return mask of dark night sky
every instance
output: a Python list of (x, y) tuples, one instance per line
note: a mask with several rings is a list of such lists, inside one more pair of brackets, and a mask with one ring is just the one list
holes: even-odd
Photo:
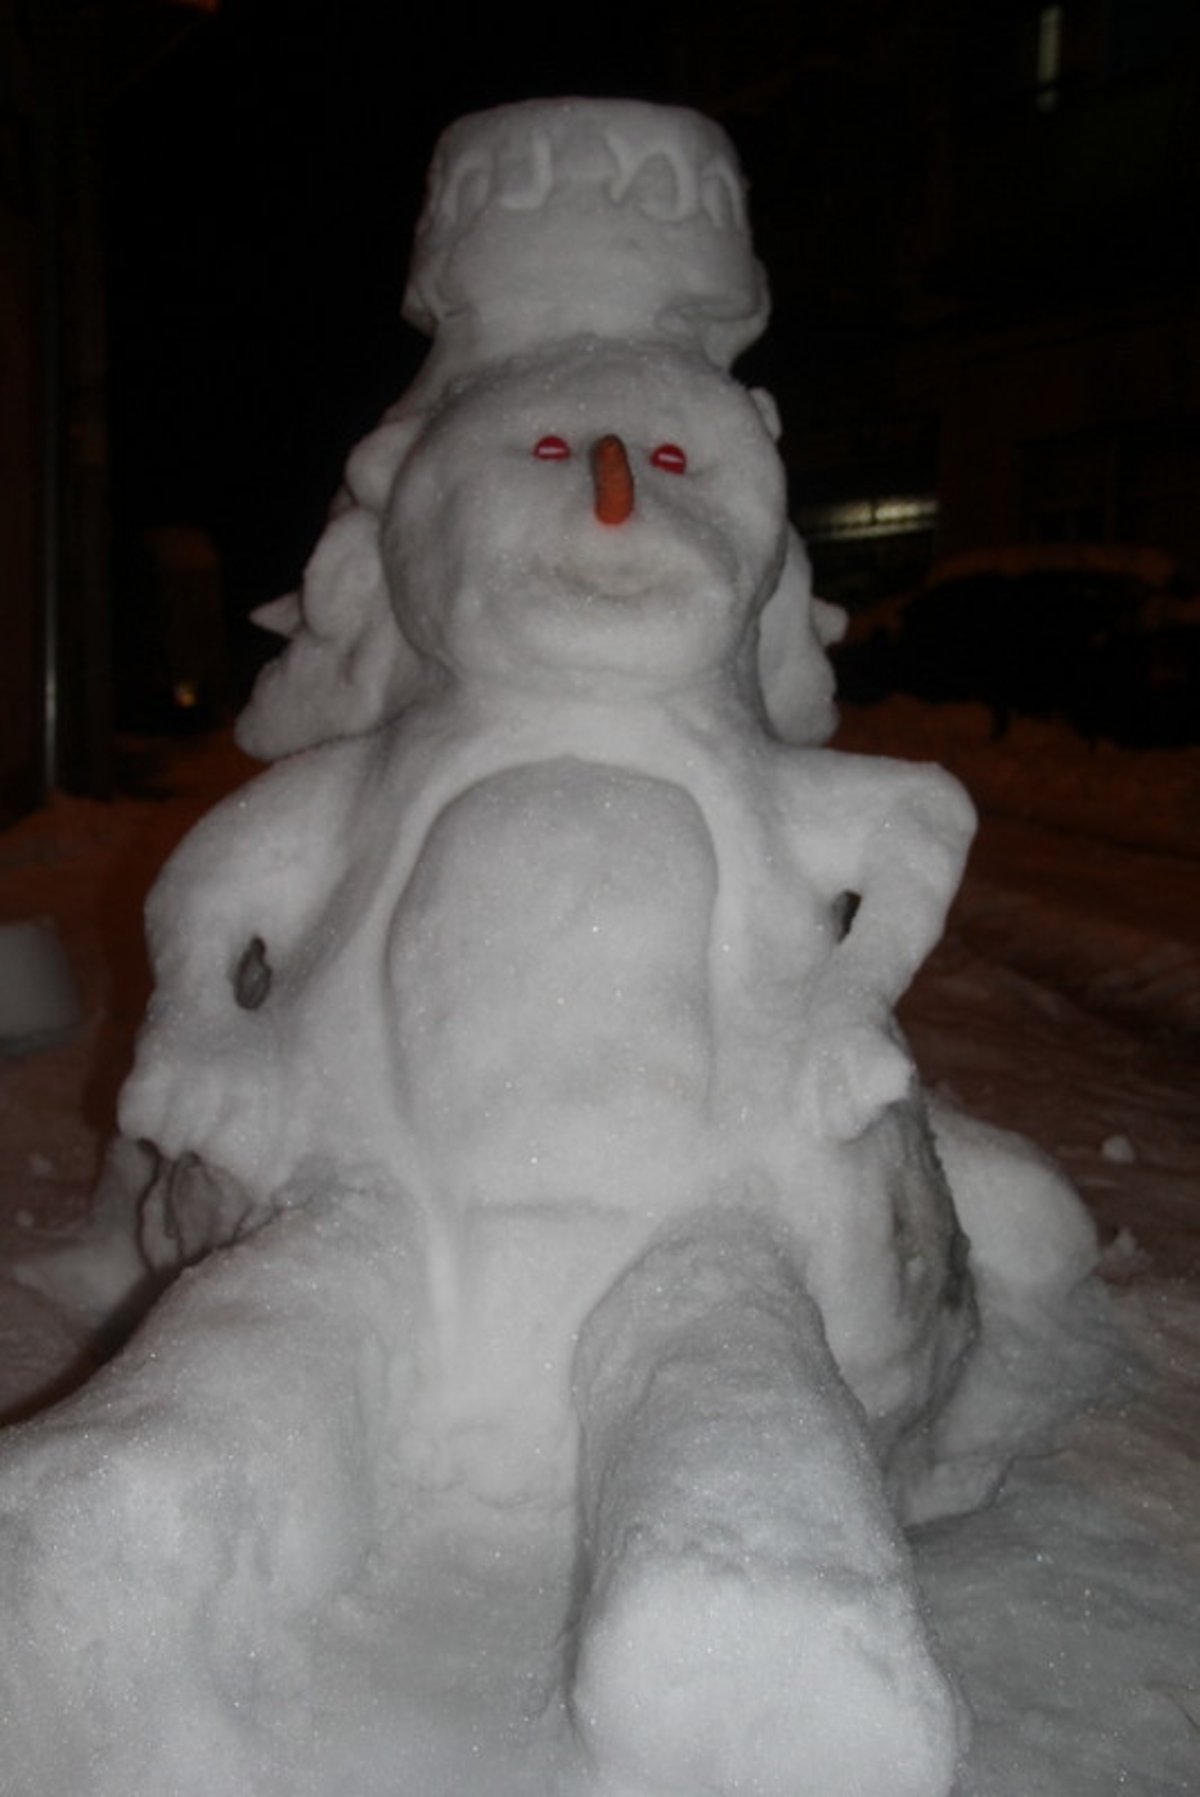
[[(102, 111), (113, 511), (118, 547), (156, 523), (200, 524), (212, 533), (223, 560), (229, 619), (295, 585), (351, 446), (410, 381), (425, 344), (399, 320), (405, 267), (435, 136), (464, 111), (556, 92), (630, 96), (702, 106), (713, 86), (751, 182), (751, 216), (777, 301), (771, 329), (739, 371), (779, 393), (785, 419), (852, 431), (886, 412), (889, 346), (910, 307), (922, 330), (936, 308), (973, 307), (997, 324), (1060, 301), (1083, 311), (1160, 277), (1175, 287), (1194, 263), (1191, 193), (1170, 150), (1188, 88), (1127, 86), (1144, 64), (1168, 71), (1196, 37), (1196, 0), (1082, 0), (1070, 15), (1109, 21), (1098, 62), (1116, 82), (1103, 130), (1081, 138), (1064, 107), (1065, 143), (1078, 149), (1057, 212), (988, 123), (1017, 107), (1036, 120), (1031, 89), (1034, 0), (975, 0), (968, 13), (943, 0), (669, 0), (622, 11), (543, 4), (476, 11), (401, 0), (225, 0), (209, 19), (159, 0), (121, 0), (127, 15), (176, 34), (168, 55), (127, 58), (123, 81)], [(957, 237), (929, 239), (924, 205), (958, 187)], [(1109, 216), (1125, 192), (1127, 217), (1116, 232)], [(949, 288), (940, 258), (948, 243), (953, 264)], [(1159, 216), (1157, 182), (1175, 210)], [(1158, 93), (1168, 110), (1138, 110)]]
[(222, 552), (233, 615), (293, 584), (334, 490), (346, 449), (404, 387), (423, 353), (423, 340), (400, 323), (399, 310), (409, 244), (437, 131), (462, 112), (512, 99), (562, 92), (621, 93), (668, 99), (659, 34), (644, 23), (615, 32), (581, 31), (576, 8), (435, 18), (414, 26), (415, 7), (361, 0), (228, 0), (218, 16), (198, 26), (109, 105), (105, 129), (114, 508), (119, 531), (165, 522), (198, 522), (212, 531)]

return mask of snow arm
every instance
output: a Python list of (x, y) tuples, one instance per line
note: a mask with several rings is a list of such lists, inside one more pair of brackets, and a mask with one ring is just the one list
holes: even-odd
[(892, 1009), (940, 935), (960, 878), (974, 827), (974, 810), (961, 786), (939, 768), (821, 754), (808, 758), (801, 853), (807, 874), (830, 901), (834, 941), (809, 990), (804, 1013), (808, 1045), (802, 1089), (811, 1121), (820, 1134), (845, 1141), (859, 1135), (890, 1102), (903, 1098), (912, 1082), (912, 1066), (892, 1021)]
[(828, 977), (892, 1007), (940, 936), (960, 879), (975, 826), (975, 812), (965, 792), (953, 778), (937, 767), (829, 755), (835, 771), (825, 800), (827, 837), (820, 855), (820, 876), (836, 884), (836, 898), (847, 892), (858, 899), (841, 902), (842, 939), (836, 946), (827, 970)]
[(151, 1143), (170, 1160), (190, 1153), (232, 1170), (231, 1151), (237, 1146), (237, 1171), (244, 1177), (273, 1112), (281, 1103), (272, 1019), (262, 1003), (274, 975), (298, 946), (344, 862), (338, 847), (352, 792), (344, 751), (331, 749), (285, 763), (226, 801), (194, 830), (166, 866), (147, 905), (147, 931), (156, 985), (140, 1036), (135, 1066), (121, 1095), (119, 1114), (122, 1133)]

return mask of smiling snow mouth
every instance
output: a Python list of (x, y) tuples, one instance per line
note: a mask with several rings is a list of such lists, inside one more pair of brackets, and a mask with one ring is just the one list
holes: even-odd
[(603, 586), (587, 590), (587, 599), (602, 603), (615, 603), (619, 604), (646, 601), (662, 597), (661, 591), (648, 583), (623, 585), (619, 583), (607, 583)]
[(624, 572), (610, 568), (594, 572), (554, 565), (536, 570), (538, 586), (547, 594), (560, 597), (574, 606), (580, 604), (626, 604), (661, 600), (671, 604), (679, 595), (679, 584), (650, 577), (643, 570)]
[(640, 567), (564, 565), (560, 564), (538, 566), (534, 571), (538, 588), (551, 597), (558, 596), (572, 605), (585, 604), (628, 606), (643, 604), (665, 610), (676, 609), (707, 584), (700, 570), (676, 571), (670, 575)]

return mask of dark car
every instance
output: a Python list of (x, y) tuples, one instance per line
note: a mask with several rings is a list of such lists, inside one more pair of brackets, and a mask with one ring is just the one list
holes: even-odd
[(853, 619), (845, 641), (834, 653), (841, 695), (847, 702), (869, 704), (897, 691), (932, 701), (982, 701), (992, 712), (1000, 735), (1013, 715), (1063, 718), (1089, 739), (1104, 738), (1126, 746), (1178, 746), (1200, 738), (1200, 596), (1173, 560), (1154, 551), (1113, 546), (1023, 546), (975, 553), (938, 564), (921, 588), (890, 600)]

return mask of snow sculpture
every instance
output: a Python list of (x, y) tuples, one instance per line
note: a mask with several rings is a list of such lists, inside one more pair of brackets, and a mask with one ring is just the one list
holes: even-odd
[[(455, 125), (440, 147), (408, 303), (437, 339), (419, 384), (357, 451), (300, 596), (272, 613), (292, 639), (251, 700), (242, 740), (279, 764), (210, 815), (167, 866), (148, 910), (157, 988), (121, 1104), (121, 1130), (161, 1157), (141, 1210), (143, 1254), (179, 1277), (123, 1354), (77, 1397), (10, 1441), (2, 1504), (24, 1541), (6, 1604), (8, 1716), (54, 1704), (54, 1739), (9, 1729), (30, 1790), (273, 1790), (237, 1704), (283, 1656), (288, 1633), (389, 1557), (413, 1555), (412, 1516), (447, 1505), (545, 1530), (560, 1640), (546, 1649), (545, 1706), (522, 1791), (673, 1792), (945, 1794), (966, 1740), (961, 1706), (928, 1636), (901, 1525), (983, 1493), (1005, 1450), (967, 1428), (958, 1476), (955, 1393), (988, 1378), (966, 1241), (892, 1005), (941, 930), (972, 830), (968, 801), (943, 773), (805, 748), (828, 732), (831, 688), (801, 548), (788, 529), (772, 407), (726, 371), (766, 315), (731, 151), (716, 128), (686, 112), (574, 100), (506, 108)], [(1002, 1152), (947, 1115), (939, 1126), (995, 1312), (1052, 1303), (1087, 1271), (1094, 1244), (1070, 1194), (1042, 1167), (1037, 1203), (1056, 1218), (1056, 1253), (1037, 1293), (1019, 1292), (987, 1179)], [(65, 1619), (87, 1651), (58, 1652)], [(95, 1529), (119, 1545), (96, 1560)]]
[[(311, 560), (300, 592), (259, 608), (257, 621), (290, 640), (288, 652), (263, 676), (239, 725), (239, 740), (250, 753), (268, 760), (341, 734), (362, 733), (401, 712), (421, 680), (421, 665), (395, 623), (375, 539), (397, 469), (447, 389), (508, 360), (586, 338), (680, 347), (723, 369), (761, 333), (768, 311), (766, 280), (751, 248), (740, 172), (728, 138), (710, 121), (685, 111), (625, 101), (520, 104), (460, 120), (445, 132), (435, 155), (404, 306), (409, 322), (437, 335), (418, 380), (351, 455), (328, 528)], [(820, 649), (844, 629), (844, 615), (811, 595), (804, 548), (793, 532), (777, 589), (762, 617), (764, 695), (774, 727), (788, 740), (822, 740), (832, 728), (831, 675)], [(762, 392), (756, 400), (777, 432), (773, 402)]]

